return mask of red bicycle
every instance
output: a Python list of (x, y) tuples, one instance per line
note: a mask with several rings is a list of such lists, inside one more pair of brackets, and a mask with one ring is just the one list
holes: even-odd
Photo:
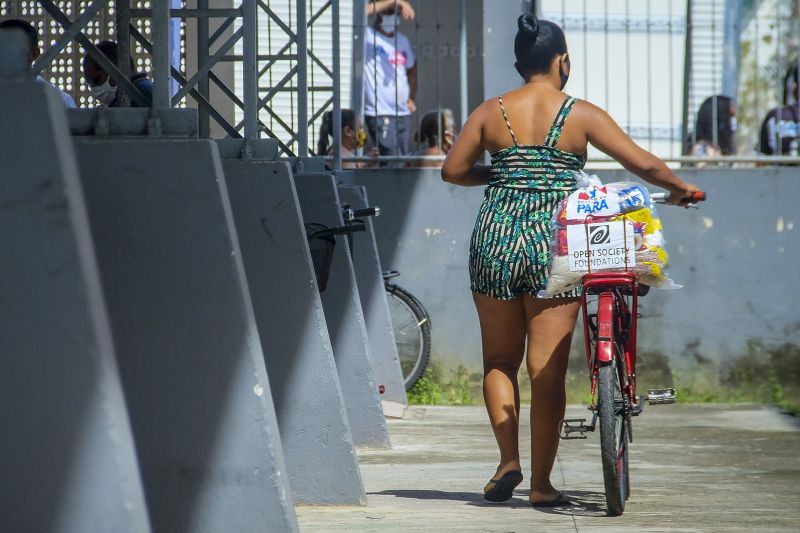
[[(582, 308), (587, 364), (590, 374), (592, 404), (589, 408), (593, 414), (591, 423), (587, 425), (585, 419), (566, 419), (561, 422), (559, 430), (562, 439), (586, 439), (586, 432), (594, 432), (599, 419), (602, 464), (608, 515), (615, 516), (622, 514), (630, 492), (628, 464), (628, 444), (632, 442), (632, 417), (642, 414), (645, 404), (670, 404), (676, 401), (676, 389), (650, 389), (646, 395), (638, 396), (636, 389), (636, 354), (638, 299), (649, 291), (649, 287), (638, 283), (633, 272), (601, 272), (588, 274), (583, 277)], [(690, 200), (694, 203), (706, 200), (705, 192), (697, 191)], [(665, 193), (650, 194), (654, 202), (665, 203)]]

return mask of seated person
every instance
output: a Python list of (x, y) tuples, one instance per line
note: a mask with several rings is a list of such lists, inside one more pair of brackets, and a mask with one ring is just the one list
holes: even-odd
[(795, 66), (788, 71), (784, 80), (784, 88), (783, 101), (785, 105), (771, 109), (767, 114), (762, 125), (760, 135), (760, 152), (769, 155), (797, 155), (798, 145), (800, 141), (800, 104), (798, 104), (798, 67), (795, 61)]
[[(356, 156), (356, 151), (364, 146), (366, 139), (366, 133), (363, 126), (358, 127), (355, 111), (344, 108), (341, 111), (341, 158), (351, 158)], [(331, 110), (323, 113), (317, 145), (317, 156), (328, 156), (333, 154), (331, 143), (333, 139), (333, 114)], [(346, 161), (342, 163), (342, 169), (364, 168), (374, 166), (376, 162), (352, 161)], [(369, 157), (378, 157), (378, 151), (376, 147), (369, 152)]]
[[(84, 55), (82, 64), (84, 77), (91, 90), (93, 96), (102, 106), (111, 107), (122, 107), (121, 102), (117, 94), (117, 84), (88, 53)], [(130, 57), (130, 67), (131, 75), (130, 80), (145, 98), (147, 106), (152, 105), (153, 82), (148, 79), (146, 73), (136, 73), (134, 61)], [(117, 43), (112, 41), (101, 41), (95, 45), (104, 56), (110, 60), (113, 64), (117, 66)], [(131, 107), (140, 107), (138, 103), (131, 98)]]
[(736, 153), (735, 141), (736, 121), (736, 107), (731, 98), (723, 95), (715, 95), (705, 99), (697, 112), (693, 133), (687, 136), (684, 143), (684, 155), (706, 158), (715, 158)]
[[(421, 119), (419, 132), (414, 136), (418, 146), (415, 155), (430, 156), (446, 156), (454, 140), (455, 123), (452, 110), (444, 108), (438, 111), (428, 111)], [(419, 159), (415, 161), (410, 161), (407, 166), (417, 168), (424, 167), (441, 168), (443, 161)]]
[[(30, 67), (38, 59), (41, 54), (41, 50), (38, 45), (39, 38), (37, 30), (28, 22), (20, 19), (11, 19), (0, 22), (0, 31), (18, 31), (24, 33), (29, 45), (27, 57)], [(58, 92), (66, 108), (76, 108), (75, 102), (71, 96), (57, 87), (41, 76), (37, 76), (36, 80), (41, 84), (51, 87)]]

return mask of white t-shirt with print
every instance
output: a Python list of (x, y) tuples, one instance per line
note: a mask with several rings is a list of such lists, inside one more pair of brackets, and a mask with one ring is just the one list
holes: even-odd
[(364, 97), (364, 112), (365, 116), (390, 115), (406, 116), (411, 114), (407, 104), (411, 92), (406, 71), (415, 65), (415, 56), (407, 37), (398, 31), (390, 38), (371, 27), (367, 27), (365, 34)]

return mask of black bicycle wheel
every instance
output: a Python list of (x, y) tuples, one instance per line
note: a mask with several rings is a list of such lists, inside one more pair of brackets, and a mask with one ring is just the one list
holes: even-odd
[(627, 496), (627, 465), (628, 443), (625, 420), (624, 406), (621, 391), (619, 372), (615, 361), (600, 367), (598, 374), (598, 402), (602, 465), (608, 514), (612, 516), (618, 516), (623, 513)]
[(394, 335), (404, 379), (406, 391), (410, 390), (421, 378), (429, 362), (431, 349), (430, 324), (427, 313), (417, 299), (407, 291), (397, 285), (386, 283), (385, 286), (387, 294)]

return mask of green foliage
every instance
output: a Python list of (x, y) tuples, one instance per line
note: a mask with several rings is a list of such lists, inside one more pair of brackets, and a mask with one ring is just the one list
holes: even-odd
[(686, 403), (699, 402), (747, 402), (773, 404), (792, 414), (800, 414), (800, 347), (790, 344), (767, 347), (762, 341), (753, 339), (749, 342), (746, 353), (717, 368), (707, 362), (699, 364), (687, 371), (679, 372), (673, 371), (679, 400)]
[(454, 370), (448, 373), (444, 371), (440, 365), (431, 362), (422, 377), (408, 393), (409, 404), (420, 405), (482, 405), (482, 372), (471, 372), (461, 364)]
[[(639, 354), (638, 368), (639, 390), (674, 386), (677, 390), (679, 403), (738, 402), (773, 404), (793, 414), (800, 414), (800, 346), (789, 344), (770, 346), (759, 340), (751, 340), (745, 353), (719, 366), (697, 352), (695, 344), (687, 344), (687, 352), (697, 363), (680, 371), (670, 367), (669, 358), (656, 352), (643, 352)], [(446, 370), (440, 364), (432, 363), (426, 370), (422, 378), (408, 394), (409, 403), (417, 405), (482, 405), (482, 372), (469, 369), (461, 364), (455, 370)], [(589, 381), (584, 359), (571, 359), (565, 385), (568, 403), (589, 404), (591, 400)], [(531, 397), (530, 381), (524, 364), (519, 372), (520, 396), (523, 404), (530, 403)]]

